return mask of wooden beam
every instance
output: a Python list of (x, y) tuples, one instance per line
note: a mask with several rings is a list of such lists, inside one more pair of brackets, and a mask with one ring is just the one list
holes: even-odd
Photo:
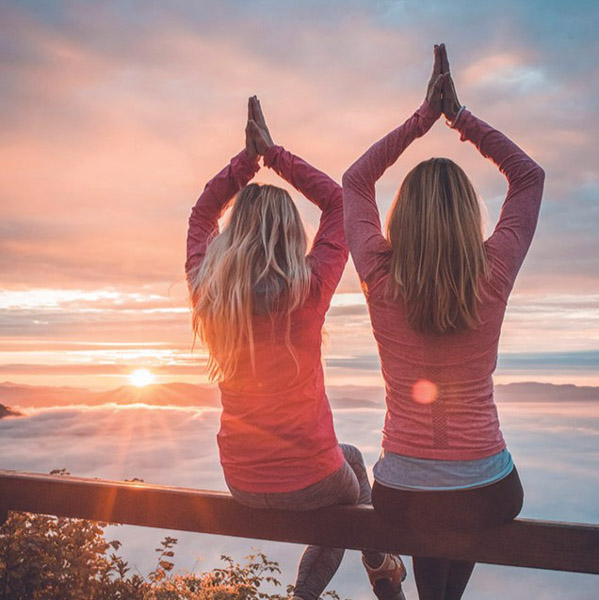
[(121, 482), (0, 470), (0, 514), (7, 509), (67, 517), (257, 539), (360, 549), (373, 549), (417, 556), (445, 557), (494, 564), (586, 573), (599, 574), (599, 525), (591, 525), (519, 519), (510, 524), (476, 533), (446, 532), (425, 533), (417, 530), (400, 529), (382, 521), (369, 506), (335, 507), (306, 512), (249, 509), (238, 504), (226, 493), (132, 482)]

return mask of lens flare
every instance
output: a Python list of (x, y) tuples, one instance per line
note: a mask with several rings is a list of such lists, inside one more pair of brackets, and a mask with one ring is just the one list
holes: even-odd
[(431, 404), (437, 399), (438, 393), (438, 388), (434, 383), (425, 379), (421, 379), (414, 384), (412, 392), (412, 396), (414, 401), (421, 404)]

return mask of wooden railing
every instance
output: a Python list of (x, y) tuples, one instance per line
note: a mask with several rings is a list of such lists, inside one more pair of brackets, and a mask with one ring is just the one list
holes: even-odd
[(7, 511), (12, 510), (100, 521), (259, 539), (359, 549), (373, 549), (410, 555), (452, 558), (494, 564), (586, 573), (599, 574), (599, 525), (566, 523), (518, 519), (511, 524), (475, 533), (450, 533), (424, 534), (416, 530), (398, 529), (381, 520), (369, 506), (333, 507), (307, 512), (290, 512), (271, 510), (254, 510), (241, 506), (225, 493), (131, 482), (121, 482), (0, 470), (0, 523), (6, 519)]

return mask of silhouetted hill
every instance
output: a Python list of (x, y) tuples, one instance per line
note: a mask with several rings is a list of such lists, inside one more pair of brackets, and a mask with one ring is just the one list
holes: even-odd
[(21, 413), (1, 404), (0, 405), (0, 419), (1, 419), (8, 416), (19, 416), (22, 414)]
[(0, 385), (0, 401), (5, 402), (13, 406), (28, 407), (38, 407), (80, 405), (97, 405), (111, 403), (126, 405), (140, 403), (165, 406), (214, 407), (220, 406), (219, 393), (215, 387), (209, 386), (202, 386), (184, 383), (153, 384), (144, 387), (124, 386), (109, 391), (96, 391), (83, 388), (68, 387), (34, 386), (24, 385), (5, 382)]
[(599, 387), (587, 386), (578, 386), (571, 384), (556, 384), (532, 382), (525, 382), (502, 385), (495, 385), (495, 399), (499, 402), (520, 402), (524, 401), (533, 402), (569, 402), (592, 401), (599, 401)]
[[(204, 407), (220, 407), (220, 395), (216, 386), (204, 386), (182, 383), (153, 384), (144, 387), (124, 386), (105, 391), (96, 391), (83, 388), (70, 387), (32, 386), (5, 382), (0, 384), (0, 402), (10, 406), (21, 407), (39, 407), (81, 405), (98, 405), (110, 403), (125, 405), (141, 403), (160, 406)], [(495, 397), (498, 403), (509, 402), (573, 402), (588, 401), (599, 402), (599, 387), (586, 387), (529, 382), (495, 386)], [(327, 391), (333, 409), (370, 408), (384, 408), (384, 388), (375, 386), (330, 386)]]

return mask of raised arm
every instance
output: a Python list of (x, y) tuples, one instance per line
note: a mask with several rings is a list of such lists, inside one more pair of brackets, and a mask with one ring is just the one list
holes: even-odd
[(343, 224), (343, 203), (341, 186), (324, 173), (281, 147), (273, 144), (264, 154), (264, 164), (274, 170), (313, 203), (322, 210), (319, 226), (308, 257), (312, 271), (320, 280), (323, 286), (332, 294), (340, 279), (349, 254)]
[(502, 207), (500, 217), (492, 235), (486, 242), (487, 250), (493, 253), (496, 271), (507, 291), (511, 290), (517, 274), (523, 262), (533, 238), (538, 218), (544, 183), (544, 170), (521, 149), (504, 135), (476, 117), (464, 108), (454, 126), (460, 133), (461, 141), (471, 141), (486, 158), (490, 159), (506, 177), (508, 182), (508, 192)]
[(187, 239), (187, 256), (185, 268), (188, 279), (191, 272), (199, 267), (206, 253), (208, 242), (218, 231), (218, 220), (235, 194), (254, 177), (259, 168), (256, 154), (252, 157), (245, 149), (231, 159), (230, 163), (208, 182), (192, 210), (189, 220)]
[(258, 153), (264, 154), (264, 163), (321, 209), (322, 213), (319, 226), (308, 257), (313, 274), (318, 278), (321, 284), (321, 301), (328, 303), (340, 279), (348, 257), (348, 251), (343, 224), (343, 204), (341, 187), (327, 175), (272, 141), (258, 99), (254, 97), (254, 123), (254, 138)]
[(372, 146), (355, 162), (348, 168), (343, 177), (343, 189), (345, 228), (350, 251), (361, 280), (368, 282), (369, 276), (374, 273), (385, 259), (390, 247), (382, 233), (379, 212), (376, 204), (375, 191), (376, 182), (414, 140), (428, 132), (441, 113), (441, 91), (444, 79), (441, 69), (439, 49), (435, 46), (435, 61), (426, 99), (418, 110), (401, 126), (395, 129)]
[(361, 280), (366, 282), (386, 260), (390, 247), (381, 230), (381, 222), (375, 196), (375, 183), (415, 139), (422, 136), (430, 129), (441, 114), (441, 93), (445, 77), (442, 73), (440, 47), (435, 45), (433, 71), (428, 86), (426, 98), (421, 107), (402, 125), (371, 146), (343, 175), (343, 197), (345, 221), (345, 232), (353, 260)]
[(253, 117), (253, 107), (250, 100), (248, 104), (248, 115), (245, 133), (245, 149), (231, 159), (230, 163), (208, 182), (192, 210), (189, 220), (187, 239), (187, 256), (185, 266), (186, 274), (189, 282), (191, 272), (199, 268), (205, 256), (208, 243), (213, 236), (218, 233), (218, 220), (232, 199), (242, 187), (248, 183), (259, 169), (257, 150), (252, 135), (250, 123)]
[[(450, 75), (446, 80), (443, 95), (443, 109), (449, 121), (450, 126), (458, 130), (462, 141), (470, 141), (476, 146), (483, 156), (490, 159), (506, 177), (508, 182), (508, 192), (502, 207), (500, 217), (492, 235), (485, 243), (488, 253), (492, 256), (495, 276), (500, 280), (502, 291), (509, 293), (528, 250), (534, 234), (538, 218), (544, 183), (544, 170), (520, 148), (503, 134), (475, 116), (459, 103), (453, 82)], [(442, 57), (447, 73), (449, 69), (445, 48), (443, 48)]]

